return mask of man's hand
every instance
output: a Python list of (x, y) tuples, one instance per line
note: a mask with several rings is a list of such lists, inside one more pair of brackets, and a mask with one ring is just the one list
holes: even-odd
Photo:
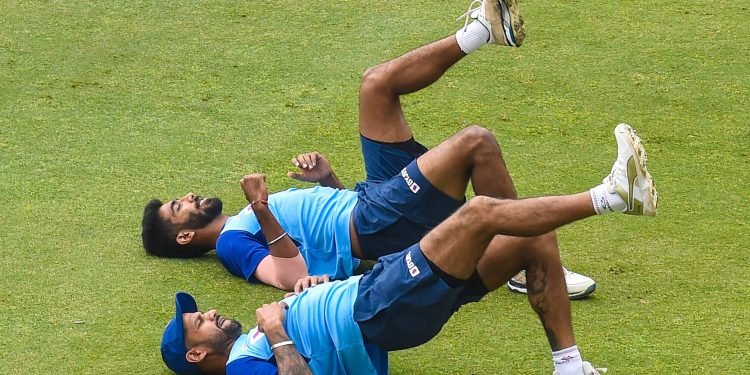
[(284, 295), (284, 298), (294, 296), (299, 294), (303, 291), (307, 289), (311, 288), (319, 284), (330, 282), (330, 278), (327, 274), (322, 276), (307, 276), (298, 280), (295, 284), (292, 292), (289, 292)]
[(318, 152), (310, 152), (298, 155), (292, 158), (291, 162), (295, 167), (299, 168), (299, 172), (288, 172), (288, 177), (305, 182), (318, 183), (327, 179), (330, 179), (333, 172), (329, 162)]
[(321, 284), (325, 283), (330, 282), (330, 278), (327, 274), (322, 276), (308, 276), (304, 278), (298, 280), (295, 284), (294, 288), (294, 292), (297, 294), (309, 288), (316, 286), (317, 284)]
[[(256, 311), (258, 330), (266, 334), (266, 338), (273, 351), (278, 369), (278, 375), (313, 375), (305, 359), (300, 354), (297, 349), (290, 339), (282, 324), (285, 318), (285, 310), (289, 307), (283, 302), (276, 302), (264, 305)], [(275, 344), (280, 346), (273, 348)]]
[(265, 179), (267, 175), (260, 173), (256, 173), (252, 174), (246, 175), (240, 180), (241, 187), (245, 195), (246, 200), (251, 203), (259, 201), (267, 201), (268, 197), (268, 188)]
[(265, 304), (256, 310), (256, 319), (259, 332), (274, 332), (279, 329), (284, 327), (282, 325), (285, 318), (285, 314), (288, 307), (285, 302), (274, 302), (269, 304)]

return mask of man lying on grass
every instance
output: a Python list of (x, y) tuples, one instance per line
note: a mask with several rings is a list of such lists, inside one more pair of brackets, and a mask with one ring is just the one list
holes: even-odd
[[(384, 64), (370, 68), (364, 75), (360, 91), (359, 132), (368, 180), (354, 191), (344, 190), (326, 159), (317, 153), (302, 154), (292, 160), (301, 170), (289, 176), (306, 181), (320, 183), (322, 187), (289, 190), (268, 196), (262, 175), (250, 175), (243, 179), (242, 186), (250, 205), (231, 218), (222, 213), (222, 202), (217, 198), (203, 198), (190, 193), (181, 198), (164, 203), (153, 199), (144, 210), (142, 238), (145, 249), (151, 254), (169, 257), (196, 257), (215, 248), (217, 256), (228, 271), (251, 282), (261, 282), (289, 291), (298, 279), (310, 274), (342, 279), (352, 275), (361, 259), (374, 260), (413, 244), (463, 204), (467, 184), (471, 181), (475, 194), (503, 198), (517, 198), (516, 191), (507, 170), (497, 141), (489, 131), (477, 126), (468, 127), (429, 151), (414, 139), (400, 104), (400, 96), (425, 88), (435, 82), (455, 63), (485, 44), (520, 45), (523, 37), (523, 26), (515, 3), (503, 4), (515, 16), (503, 25), (498, 5), (490, 2), (467, 15), (476, 19), (453, 35), (419, 48)], [(569, 297), (576, 298), (586, 296), (594, 290), (596, 284), (590, 278), (564, 270), (563, 278), (552, 282), (566, 283)], [(511, 246), (549, 246), (551, 251), (557, 251), (555, 239), (500, 237), (495, 241)], [(509, 284), (514, 290), (527, 291), (522, 279)]]
[[(646, 154), (636, 133), (627, 125), (621, 124), (615, 128), (619, 156), (605, 182), (588, 191), (566, 196), (553, 196), (517, 200), (477, 196), (469, 201), (415, 244), (399, 252), (380, 257), (372, 270), (345, 280), (326, 283), (327, 278), (309, 277), (297, 285), (296, 292), (281, 301), (267, 304), (256, 310), (258, 326), (243, 335), (240, 323), (223, 317), (215, 310), (200, 312), (193, 297), (185, 293), (176, 294), (176, 314), (164, 330), (161, 348), (162, 358), (169, 368), (180, 374), (384, 374), (388, 373), (387, 352), (421, 345), (436, 335), (454, 312), (477, 297), (471, 286), (472, 279), (478, 273), (487, 289), (493, 290), (501, 286), (520, 268), (526, 268), (532, 276), (536, 268), (542, 268), (559, 255), (541, 242), (525, 247), (498, 245), (497, 236), (538, 237), (551, 240), (556, 228), (594, 215), (620, 211), (625, 213), (655, 215), (657, 207), (657, 194), (645, 164)], [(556, 374), (599, 374), (599, 370), (583, 360), (575, 343), (571, 320), (545, 322), (545, 312), (556, 307), (556, 301), (540, 300), (542, 323), (549, 339)], [(546, 278), (529, 279), (530, 288), (544, 287)], [(549, 274), (562, 278), (562, 268), (557, 267), (546, 270)], [(555, 285), (558, 295), (565, 293), (563, 283)]]

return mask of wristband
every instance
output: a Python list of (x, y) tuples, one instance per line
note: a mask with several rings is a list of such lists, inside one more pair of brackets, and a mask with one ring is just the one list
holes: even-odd
[(269, 247), (280, 240), (286, 236), (287, 236), (287, 232), (283, 232), (281, 235), (274, 239), (268, 242), (267, 244)]
[(266, 205), (268, 204), (267, 200), (260, 199), (258, 200), (252, 201), (250, 204), (250, 206), (254, 205), (256, 203), (260, 203), (264, 205)]
[(292, 341), (284, 341), (277, 343), (270, 346), (270, 349), (273, 350), (280, 347), (290, 345), (294, 345), (294, 342)]

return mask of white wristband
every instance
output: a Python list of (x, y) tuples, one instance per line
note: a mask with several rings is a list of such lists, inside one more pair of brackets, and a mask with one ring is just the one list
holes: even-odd
[(274, 239), (268, 242), (267, 244), (269, 247), (280, 240), (286, 236), (287, 236), (287, 232), (283, 232), (281, 235)]
[(271, 345), (271, 350), (273, 350), (280, 347), (290, 345), (294, 345), (294, 342), (292, 341), (284, 341)]

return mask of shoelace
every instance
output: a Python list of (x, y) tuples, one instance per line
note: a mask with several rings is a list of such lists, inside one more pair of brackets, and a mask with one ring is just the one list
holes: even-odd
[[(471, 15), (476, 11), (481, 9), (483, 5), (483, 1), (481, 0), (473, 0), (469, 5), (468, 10), (463, 14), (456, 19), (458, 22), (461, 18), (465, 18), (464, 30), (468, 25), (469, 21), (472, 19)], [(479, 4), (475, 7), (474, 6), (475, 4)]]

